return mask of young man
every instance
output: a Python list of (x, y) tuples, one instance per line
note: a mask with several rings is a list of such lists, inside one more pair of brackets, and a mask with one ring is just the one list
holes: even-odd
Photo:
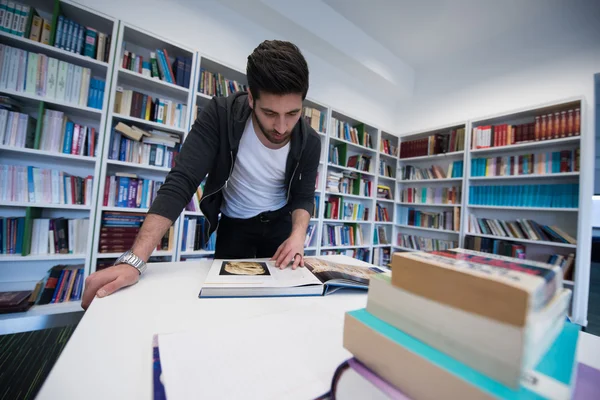
[(321, 149), (320, 140), (316, 132), (301, 118), (303, 101), (308, 91), (309, 73), (306, 61), (297, 47), (291, 43), (282, 41), (265, 41), (258, 46), (248, 58), (247, 73), (249, 92), (237, 93), (224, 98), (213, 98), (195, 122), (181, 149), (179, 156), (160, 189), (137, 236), (132, 249), (122, 255), (112, 267), (94, 273), (86, 279), (82, 307), (87, 308), (95, 296), (104, 297), (119, 289), (136, 283), (146, 267), (145, 263), (160, 240), (188, 203), (202, 181), (207, 177), (200, 206), (208, 222), (208, 234), (217, 231), (215, 258), (239, 258), (272, 257), (278, 267), (284, 268), (291, 262), (293, 268), (303, 265), (303, 247), (314, 199), (315, 184)]

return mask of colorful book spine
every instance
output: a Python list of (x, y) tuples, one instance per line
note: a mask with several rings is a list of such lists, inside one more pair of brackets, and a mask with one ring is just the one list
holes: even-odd
[(469, 187), (469, 205), (501, 206), (510, 207), (532, 207), (555, 208), (577, 208), (579, 203), (579, 184), (557, 184), (553, 185), (507, 185), (473, 186)]

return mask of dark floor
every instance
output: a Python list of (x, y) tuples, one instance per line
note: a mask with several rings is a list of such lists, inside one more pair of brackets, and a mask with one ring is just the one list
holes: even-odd
[(76, 324), (64, 327), (60, 327), (0, 336), (0, 400), (25, 400), (34, 399), (70, 337), (75, 329)]

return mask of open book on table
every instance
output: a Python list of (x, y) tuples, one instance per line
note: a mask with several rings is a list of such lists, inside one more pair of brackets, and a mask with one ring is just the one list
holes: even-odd
[(341, 288), (367, 289), (370, 277), (376, 274), (384, 272), (384, 270), (369, 264), (358, 262), (352, 264), (341, 261), (318, 257), (304, 257), (304, 263), (305, 267), (294, 270), (289, 266), (283, 270), (276, 268), (274, 262), (263, 259), (241, 260), (214, 260), (198, 297), (244, 297), (325, 295)]

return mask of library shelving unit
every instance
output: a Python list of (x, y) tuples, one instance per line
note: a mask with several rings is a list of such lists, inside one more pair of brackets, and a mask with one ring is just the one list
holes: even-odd
[[(567, 258), (571, 254), (575, 257), (574, 268), (566, 272), (565, 286), (573, 289), (571, 316), (574, 321), (585, 326), (587, 322), (588, 287), (589, 280), (591, 231), (589, 223), (591, 198), (584, 195), (584, 187), (591, 182), (586, 175), (593, 172), (593, 156), (589, 160), (584, 143), (587, 135), (593, 136), (591, 131), (585, 129), (584, 99), (575, 98), (472, 120), (468, 160), (465, 165), (467, 188), (464, 192), (463, 232), (465, 237), (464, 247), (479, 249), (483, 247), (503, 246), (504, 252), (522, 251), (526, 259), (548, 262), (553, 254)], [(575, 243), (553, 240), (544, 227), (556, 228), (573, 238)], [(516, 233), (516, 221), (529, 221), (518, 225), (523, 231)]]
[[(105, 133), (106, 139), (102, 150), (99, 195), (96, 204), (97, 221), (95, 225), (92, 261), (92, 272), (99, 264), (110, 265), (122, 252), (117, 239), (106, 238), (106, 234), (101, 237), (103, 217), (130, 219), (137, 214), (147, 212), (152, 193), (151, 184), (157, 189), (156, 183), (163, 182), (171, 167), (167, 160), (167, 155), (173, 148), (160, 143), (161, 135), (173, 135), (181, 144), (188, 130), (194, 95), (193, 85), (196, 60), (196, 51), (120, 20), (119, 31), (115, 41), (115, 59), (112, 66), (114, 79), (111, 86)], [(179, 218), (168, 233), (169, 238), (161, 243), (161, 249), (153, 252), (150, 261), (166, 261), (175, 260), (177, 231), (181, 218)], [(150, 138), (144, 137), (141, 143), (131, 140), (127, 142), (125, 134), (118, 133), (114, 128), (119, 124), (139, 128), (152, 134)], [(144, 185), (133, 190), (131, 183), (121, 177), (145, 180)], [(119, 185), (125, 197), (137, 194), (137, 203), (135, 198), (119, 202)], [(154, 70), (150, 76), (144, 69)], [(161, 78), (155, 76), (157, 70)], [(113, 178), (118, 173), (120, 178)]]
[(399, 137), (384, 131), (380, 131), (376, 164), (377, 178), (377, 184), (374, 195), (376, 199), (373, 217), (374, 221), (372, 263), (381, 266), (387, 266), (391, 260), (391, 255), (393, 251), (394, 237), (395, 230), (394, 221), (396, 186), (398, 163)]
[[(37, 194), (50, 193), (46, 181), (35, 182), (36, 190), (36, 195), (17, 201), (0, 201), (0, 218), (23, 217), (33, 225), (33, 219), (50, 219), (59, 218), (88, 220), (87, 231), (79, 232), (85, 243), (79, 243), (79, 247), (86, 250), (76, 253), (60, 253), (48, 254), (44, 251), (32, 251), (29, 255), (15, 254), (0, 254), (0, 290), (33, 290), (37, 282), (44, 278), (52, 267), (58, 265), (83, 265), (84, 278), (90, 273), (92, 237), (96, 211), (93, 203), (98, 194), (98, 183), (100, 176), (100, 150), (103, 144), (103, 132), (108, 106), (108, 91), (104, 90), (104, 96), (97, 99), (97, 108), (88, 107), (87, 98), (80, 92), (78, 97), (74, 90), (71, 98), (58, 100), (58, 93), (51, 94), (46, 90), (51, 87), (46, 80), (43, 90), (40, 86), (31, 92), (18, 87), (9, 89), (2, 83), (0, 90), (0, 95), (9, 97), (19, 102), (22, 107), (20, 112), (34, 119), (33, 129), (26, 132), (36, 135), (35, 143), (26, 144), (27, 148), (9, 144), (0, 144), (0, 164), (44, 169), (84, 178), (91, 177), (87, 203), (62, 204), (61, 199), (56, 196), (50, 201), (38, 201)], [(1, 31), (0, 43), (48, 59), (46, 66), (63, 62), (73, 65), (72, 70), (83, 76), (85, 68), (89, 69), (89, 78), (103, 80), (107, 86), (112, 78), (111, 62), (114, 46), (107, 50), (108, 62), (68, 51), (53, 45), (53, 38), (47, 44)], [(69, 1), (49, 1), (35, 0), (21, 2), (37, 10), (40, 16), (49, 21), (60, 15), (82, 25), (116, 38), (118, 25), (115, 19)], [(93, 131), (97, 133), (95, 141), (96, 155), (88, 153), (89, 147), (80, 153), (73, 149), (74, 143), (64, 146), (63, 124), (53, 126), (44, 119), (47, 111), (62, 112), (54, 117), (87, 127), (89, 133), (84, 140), (87, 147)], [(10, 321), (19, 318), (60, 314), (81, 310), (79, 301), (74, 300), (33, 306), (26, 312), (0, 315), (3, 327), (10, 330)], [(21, 242), (36, 243), (30, 232), (30, 237)], [(28, 175), (18, 175), (17, 180), (26, 180)], [(57, 184), (60, 179), (57, 175), (52, 181)], [(53, 193), (58, 192), (58, 186), (54, 186)], [(30, 179), (29, 188), (35, 183)], [(39, 182), (44, 188), (37, 187)], [(53, 35), (57, 28), (53, 26)]]
[[(395, 198), (394, 228), (394, 251), (412, 251), (416, 249), (429, 250), (456, 247), (462, 244), (461, 237), (462, 192), (464, 194), (464, 180), (461, 171), (467, 156), (465, 151), (466, 141), (465, 130), (467, 126), (466, 121), (450, 125), (400, 136), (399, 154)], [(442, 217), (447, 223), (451, 219), (450, 226), (441, 226)]]
[[(320, 214), (323, 220), (319, 251), (321, 255), (326, 254), (341, 253), (362, 258), (366, 261), (371, 262), (374, 227), (375, 200), (378, 177), (378, 150), (379, 130), (375, 127), (332, 109), (328, 129), (327, 163), (322, 205)], [(350, 236), (354, 233), (353, 243), (339, 242), (343, 236)], [(356, 229), (362, 231), (362, 242), (357, 244)], [(331, 187), (340, 186), (340, 181), (347, 189), (337, 191)], [(348, 216), (344, 214), (354, 209), (359, 211)], [(370, 193), (365, 195), (366, 187), (370, 187)], [(363, 217), (359, 215), (364, 212)]]

